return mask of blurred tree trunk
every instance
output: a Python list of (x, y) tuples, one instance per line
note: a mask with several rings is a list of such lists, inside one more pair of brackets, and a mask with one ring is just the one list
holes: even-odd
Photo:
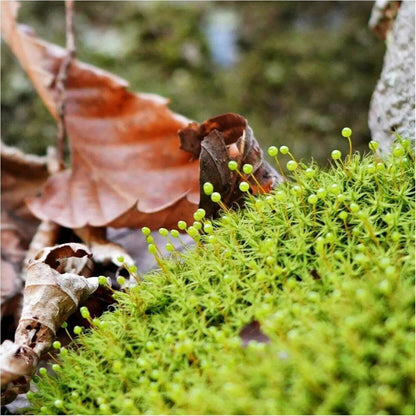
[[(415, 12), (415, 1), (402, 1), (404, 2), (376, 1), (369, 24), (371, 28), (378, 36), (386, 38), (387, 51), (385, 55), (382, 73), (372, 97), (369, 114), (369, 122), (372, 138), (380, 143), (380, 148), (385, 151), (391, 146), (395, 131), (407, 138), (415, 139), (415, 56), (414, 52)], [(393, 21), (396, 14), (398, 8), (396, 19)]]

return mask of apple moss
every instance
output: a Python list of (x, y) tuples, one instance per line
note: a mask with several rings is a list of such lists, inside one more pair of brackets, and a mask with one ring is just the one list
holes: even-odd
[[(237, 212), (229, 212), (211, 225), (201, 217), (204, 226), (192, 235), (198, 244), (184, 253), (173, 253), (171, 260), (158, 259), (161, 269), (145, 275), (142, 283), (117, 295), (118, 307), (94, 322), (94, 328), (81, 334), (78, 348), (62, 349), (52, 375), (41, 373), (36, 386), (37, 392), (29, 394), (34, 414), (388, 414), (414, 414), (414, 158), (407, 141), (398, 141), (391, 156), (382, 160), (374, 154), (335, 159), (332, 167), (324, 172), (315, 165), (298, 164), (289, 181), (267, 196), (249, 197), (246, 208)], [(271, 340), (266, 343), (252, 341), (243, 347), (240, 332), (253, 320), (259, 323), (261, 332)]]

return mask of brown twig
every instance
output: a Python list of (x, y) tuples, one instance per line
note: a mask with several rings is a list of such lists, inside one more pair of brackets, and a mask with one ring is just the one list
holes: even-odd
[(59, 165), (63, 168), (64, 166), (64, 155), (66, 131), (65, 120), (65, 90), (68, 74), (68, 70), (75, 55), (75, 46), (73, 28), (74, 4), (73, 0), (65, 0), (66, 16), (66, 54), (62, 61), (57, 77), (56, 88), (58, 94), (57, 105), (58, 121), (57, 144), (57, 153)]

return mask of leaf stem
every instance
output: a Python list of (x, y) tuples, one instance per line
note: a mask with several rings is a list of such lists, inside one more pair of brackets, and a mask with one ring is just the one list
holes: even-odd
[(64, 169), (64, 156), (66, 132), (65, 113), (66, 86), (68, 77), (68, 71), (72, 61), (75, 56), (75, 46), (73, 28), (74, 3), (73, 0), (65, 0), (66, 18), (66, 54), (62, 60), (56, 80), (56, 88), (58, 96), (57, 99), (57, 114), (58, 118), (57, 133), (57, 157), (60, 169)]

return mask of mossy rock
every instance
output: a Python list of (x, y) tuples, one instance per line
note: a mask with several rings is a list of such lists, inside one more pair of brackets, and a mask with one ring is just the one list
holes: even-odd
[[(115, 295), (120, 302), (114, 311), (106, 313), (78, 338), (79, 345), (60, 353), (56, 374), (41, 376), (36, 385), (38, 392), (29, 394), (33, 407), (28, 411), (38, 414), (408, 414), (414, 414), (414, 160), (406, 140), (397, 144), (391, 157), (381, 160), (372, 154), (362, 157), (357, 154), (335, 163), (327, 171), (300, 163), (292, 179), (268, 196), (249, 197), (245, 208), (237, 212), (229, 212), (213, 223), (215, 229), (209, 234), (201, 234), (196, 246), (182, 254), (174, 253), (180, 260), (161, 260), (162, 269), (147, 274), (138, 286)], [(240, 336), (242, 329), (257, 321), (265, 342), (250, 341), (245, 347)]]

